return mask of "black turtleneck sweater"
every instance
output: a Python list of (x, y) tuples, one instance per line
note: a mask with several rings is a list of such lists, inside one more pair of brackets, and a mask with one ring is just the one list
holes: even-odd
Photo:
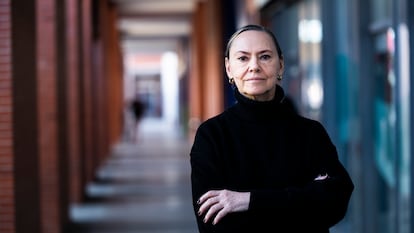
[[(336, 149), (322, 125), (316, 121), (299, 116), (284, 99), (284, 93), (281, 87), (277, 85), (275, 98), (271, 101), (261, 102), (248, 99), (235, 90), (235, 95), (237, 103), (220, 114), (202, 123), (197, 131), (190, 155), (191, 156), (193, 204), (200, 232), (280, 232), (284, 233), (303, 232), (325, 233), (329, 232), (329, 228), (341, 220), (345, 215), (350, 197), (354, 187), (349, 175), (338, 159)], [(220, 190), (225, 189), (243, 192), (251, 192), (249, 208), (247, 212), (232, 213), (224, 217), (218, 224), (213, 226), (211, 222), (203, 223), (203, 216), (197, 216), (198, 206), (197, 201), (200, 196), (210, 190)], [(322, 181), (315, 181), (316, 176), (328, 174), (329, 178)]]

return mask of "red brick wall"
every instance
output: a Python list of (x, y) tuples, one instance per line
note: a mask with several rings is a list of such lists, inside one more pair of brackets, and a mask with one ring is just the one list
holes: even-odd
[(60, 180), (59, 184), (60, 194), (60, 218), (63, 225), (69, 224), (68, 218), (69, 208), (68, 210), (69, 196), (69, 177), (68, 173), (69, 167), (68, 151), (70, 146), (68, 143), (68, 138), (67, 134), (68, 129), (67, 102), (67, 90), (66, 86), (67, 74), (67, 60), (66, 43), (67, 37), (66, 33), (67, 29), (66, 24), (66, 1), (56, 1), (56, 35), (57, 33), (56, 42), (56, 74), (58, 78), (57, 81), (57, 106), (58, 130), (57, 128), (58, 136), (59, 172)]
[(194, 29), (191, 35), (191, 54), (190, 73), (188, 81), (189, 90), (189, 137), (192, 142), (196, 131), (199, 125), (203, 119), (204, 111), (203, 98), (204, 100), (202, 81), (202, 76), (205, 72), (203, 64), (205, 63), (203, 53), (199, 53), (203, 50), (203, 44), (205, 44), (205, 39), (206, 37), (203, 25), (201, 24), (202, 20), (206, 17), (206, 3), (202, 2), (197, 2), (196, 9), (192, 20)]
[(122, 58), (120, 52), (118, 30), (116, 26), (117, 24), (117, 9), (110, 3), (107, 10), (107, 18), (105, 45), (106, 70), (107, 88), (108, 111), (109, 137), (109, 145), (119, 142), (122, 129), (121, 125), (123, 120), (122, 114), (120, 114), (123, 110), (123, 95), (122, 90), (123, 84), (122, 77)]
[[(96, 138), (93, 134), (93, 128), (94, 122), (97, 122), (97, 118), (93, 116), (94, 111), (93, 98), (93, 90), (96, 85), (92, 86), (92, 66), (94, 65), (92, 62), (92, 41), (93, 37), (92, 22), (92, 0), (84, 0), (79, 3), (80, 12), (79, 10), (80, 19), (79, 24), (80, 46), (81, 50), (79, 56), (81, 66), (80, 81), (80, 93), (81, 97), (80, 116), (80, 137), (82, 137), (81, 144), (82, 161), (82, 172), (83, 176), (79, 178), (82, 186), (92, 179), (94, 174), (92, 168), (93, 161), (96, 156), (96, 150), (94, 150), (94, 145), (96, 145)], [(72, 201), (76, 202), (80, 201), (77, 191), (72, 194)], [(72, 187), (77, 184), (71, 184)]]
[[(120, 54), (115, 26), (116, 13), (105, 0), (94, 1), (90, 0), (46, 0), (38, 1), (16, 0), (0, 0), (0, 200), (0, 233), (58, 233), (64, 231), (69, 221), (68, 211), (70, 204), (83, 201), (84, 185), (93, 180), (96, 169), (109, 154), (111, 147), (119, 136), (122, 122), (120, 122), (122, 93), (121, 89), (122, 77)], [(93, 24), (92, 3), (97, 3), (100, 24)], [(99, 27), (100, 33), (94, 36), (93, 31), (94, 27)], [(108, 24), (113, 26), (108, 30)]]
[(94, 1), (100, 4), (94, 7), (98, 15), (96, 24), (94, 25), (98, 30), (94, 41), (93, 48), (94, 53), (93, 56), (93, 84), (92, 99), (94, 106), (92, 116), (95, 120), (93, 124), (93, 133), (96, 147), (94, 149), (94, 158), (87, 170), (92, 171), (96, 169), (108, 155), (112, 145), (120, 140), (122, 125), (122, 121), (123, 101), (121, 88), (122, 86), (122, 64), (119, 59), (121, 59), (118, 37), (116, 33), (116, 9), (106, 0)]
[[(223, 110), (223, 69), (224, 55), (222, 52), (222, 30), (220, 26), (221, 15), (220, 0), (211, 0), (197, 3), (192, 23), (192, 28), (196, 29), (192, 34), (192, 42), (191, 46), (192, 54), (191, 73), (189, 80), (190, 130), (189, 134), (190, 140), (193, 140), (194, 132), (197, 128), (199, 123), (219, 113)], [(206, 55), (202, 51), (210, 50)]]
[[(83, 177), (82, 182), (85, 184), (93, 179), (94, 174), (93, 169), (94, 169), (93, 162), (97, 156), (99, 140), (96, 140), (101, 136), (97, 132), (97, 125), (101, 120), (100, 115), (97, 111), (96, 101), (97, 97), (96, 93), (99, 88), (94, 78), (101, 77), (93, 73), (95, 69), (99, 71), (103, 67), (97, 67), (97, 62), (91, 62), (97, 60), (97, 58), (91, 56), (96, 53), (92, 47), (93, 35), (92, 24), (92, 18), (97, 16), (92, 15), (92, 0), (85, 0), (80, 3), (81, 12), (79, 12), (81, 20), (79, 26), (80, 34), (81, 53), (79, 58), (81, 66), (81, 79), (80, 84), (81, 90), (81, 136), (82, 138), (81, 145), (83, 157), (82, 164)], [(99, 10), (94, 9), (96, 13)], [(98, 58), (101, 55), (97, 55)]]
[(82, 196), (81, 171), (82, 164), (81, 159), (80, 142), (82, 138), (80, 134), (79, 111), (80, 106), (79, 87), (80, 74), (79, 67), (80, 64), (79, 59), (79, 20), (78, 1), (68, 0), (62, 1), (56, 1), (56, 24), (57, 46), (56, 46), (57, 78), (58, 138), (59, 178), (60, 207), (59, 206), (62, 229), (65, 229), (70, 224), (69, 217), (69, 204), (75, 202), (79, 202)]
[(220, 27), (221, 23), (221, 0), (211, 0), (206, 2), (206, 17), (203, 22), (207, 37), (205, 41), (206, 43), (204, 48), (209, 50), (210, 52), (206, 54), (205, 67), (206, 72), (202, 82), (202, 89), (209, 90), (203, 94), (205, 95), (204, 102), (204, 119), (207, 119), (223, 111), (223, 79), (224, 81), (223, 72), (223, 63), (224, 53), (222, 53), (223, 44), (222, 43), (222, 28)]
[(79, 116), (80, 106), (79, 98), (80, 92), (79, 83), (81, 79), (79, 71), (81, 63), (79, 61), (80, 57), (79, 52), (79, 25), (78, 20), (80, 14), (78, 10), (78, 1), (66, 1), (66, 18), (67, 22), (66, 24), (67, 28), (66, 32), (67, 38), (66, 42), (67, 62), (67, 80), (66, 84), (67, 94), (67, 112), (68, 120), (67, 124), (68, 134), (69, 177), (70, 187), (70, 202), (79, 202), (81, 199), (82, 190), (81, 183), (82, 172), (81, 167), (82, 167), (80, 146), (80, 140), (83, 139), (80, 133), (80, 114)]
[[(110, 139), (109, 132), (110, 127), (108, 124), (110, 118), (109, 111), (109, 107), (110, 103), (108, 97), (109, 80), (108, 79), (110, 73), (111, 67), (108, 58), (109, 54), (107, 54), (108, 50), (108, 29), (111, 25), (110, 26), (111, 21), (108, 19), (109, 13), (107, 1), (103, 0), (99, 0), (99, 19), (100, 21), (98, 26), (100, 31), (99, 46), (99, 56), (100, 62), (96, 68), (101, 70), (99, 76), (95, 77), (98, 85), (98, 89), (96, 89), (97, 95), (97, 103), (98, 109), (96, 117), (101, 117), (98, 127), (99, 141), (96, 145), (110, 145), (109, 137)], [(106, 155), (107, 151), (107, 147), (99, 147), (97, 157), (95, 161), (94, 168), (99, 165), (100, 161), (102, 161)]]
[(60, 232), (59, 195), (59, 163), (57, 143), (58, 143), (57, 122), (57, 99), (56, 62), (56, 15), (55, 0), (43, 0), (37, 2), (36, 11), (36, 43), (36, 58), (37, 103), (39, 158), (40, 213), (41, 223), (41, 233), (56, 233)]
[(15, 232), (14, 203), (14, 195), (13, 191), (14, 187), (14, 180), (13, 173), (14, 169), (13, 152), (13, 144), (12, 139), (13, 135), (12, 126), (12, 117), (13, 113), (12, 106), (12, 84), (11, 79), (12, 75), (11, 62), (11, 9), (10, 0), (0, 0), (0, 232), (5, 233), (10, 233)]

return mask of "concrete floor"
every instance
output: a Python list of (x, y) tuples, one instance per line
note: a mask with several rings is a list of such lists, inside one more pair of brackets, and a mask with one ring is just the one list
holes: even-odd
[(190, 146), (187, 139), (180, 136), (176, 130), (156, 120), (145, 120), (140, 124), (138, 138), (136, 144), (126, 140), (115, 147), (111, 156), (97, 172), (97, 180), (88, 185), (86, 191), (89, 197), (87, 202), (72, 206), (70, 215), (74, 224), (71, 233), (197, 233), (195, 218), (192, 210), (191, 198), (189, 152)]

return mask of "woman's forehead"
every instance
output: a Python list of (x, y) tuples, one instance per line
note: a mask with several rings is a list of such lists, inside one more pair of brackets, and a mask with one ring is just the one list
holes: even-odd
[(270, 50), (275, 52), (276, 48), (272, 39), (266, 32), (251, 30), (252, 31), (247, 31), (243, 32), (237, 36), (234, 40), (230, 49), (234, 52), (241, 51), (247, 51), (245, 52), (252, 50), (257, 51), (261, 51)]

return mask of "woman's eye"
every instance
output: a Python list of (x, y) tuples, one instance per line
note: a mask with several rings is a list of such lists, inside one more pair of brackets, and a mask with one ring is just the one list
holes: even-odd
[(238, 60), (243, 61), (245, 61), (249, 59), (245, 56), (242, 56), (238, 58)]
[(266, 55), (261, 55), (260, 58), (262, 60), (268, 60), (272, 57), (270, 55), (264, 54)]

